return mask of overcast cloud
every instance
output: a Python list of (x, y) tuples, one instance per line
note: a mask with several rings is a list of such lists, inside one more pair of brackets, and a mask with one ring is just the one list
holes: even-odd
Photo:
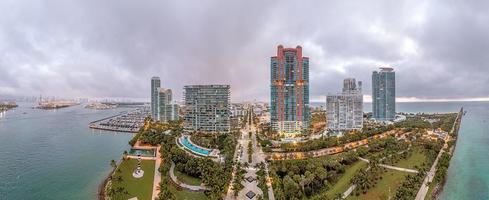
[(398, 97), (425, 99), (444, 99), (485, 98), (489, 96), (489, 1), (429, 1), (424, 0), (394, 1), (221, 1), (193, 1), (77, 0), (58, 0), (40, 1), (2, 0), (0, 6), (0, 96), (19, 95), (37, 95), (73, 97), (118, 97), (149, 98), (151, 76), (161, 76), (163, 87), (172, 88), (177, 99), (181, 98), (182, 86), (189, 84), (231, 84), (233, 100), (269, 100), (269, 57), (275, 55), (277, 44), (292, 47), (302, 45), (305, 56), (310, 57), (310, 90), (312, 100), (322, 100), (325, 94), (340, 91), (343, 78), (354, 77), (364, 82), (364, 93), (368, 95), (371, 90), (371, 72), (382, 66), (392, 66), (396, 71)]

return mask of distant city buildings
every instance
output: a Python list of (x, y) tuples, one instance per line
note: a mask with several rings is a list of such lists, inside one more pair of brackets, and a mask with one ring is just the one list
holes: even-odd
[(302, 47), (298, 46), (295, 48), (284, 48), (281, 44), (278, 47), (276, 56), (271, 57), (271, 112), (271, 125), (272, 129), (286, 136), (293, 136), (294, 134), (303, 133), (308, 129), (310, 120), (309, 99), (309, 57), (302, 57)]
[(230, 85), (191, 85), (184, 87), (185, 117), (184, 115), (184, 131), (189, 132), (220, 133), (226, 133), (230, 131)]
[(160, 88), (159, 93), (159, 101), (158, 116), (157, 120), (158, 119), (163, 122), (175, 121), (179, 119), (179, 118), (178, 111), (179, 113), (179, 108), (178, 104), (176, 104), (172, 103), (172, 91), (173, 90), (169, 89)]
[(357, 85), (357, 81), (353, 78), (346, 78), (343, 83), (343, 89), (341, 93), (336, 95), (328, 95), (326, 101), (327, 129), (334, 131), (345, 131), (357, 129), (361, 129), (363, 126), (363, 102), (362, 87), (362, 83), (360, 80)]
[(372, 75), (372, 97), (373, 103), (372, 102), (373, 119), (381, 121), (390, 121), (395, 119), (396, 109), (396, 100), (395, 77), (395, 73), (393, 68), (380, 68), (380, 71), (374, 71)]
[(160, 78), (158, 77), (152, 77), (151, 80), (151, 117), (154, 119), (158, 119), (158, 114), (159, 114), (158, 110), (159, 106), (158, 101), (159, 103), (158, 92), (159, 94), (159, 89), (161, 86)]

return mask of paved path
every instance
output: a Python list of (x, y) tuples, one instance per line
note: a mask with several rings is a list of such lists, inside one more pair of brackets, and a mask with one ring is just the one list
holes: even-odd
[(161, 174), (159, 170), (160, 166), (162, 161), (160, 153), (160, 146), (159, 144), (156, 150), (156, 154), (155, 169), (154, 175), (153, 188), (152, 199), (153, 199), (157, 198), (160, 191), (159, 183), (161, 182)]
[(345, 199), (353, 192), (356, 187), (356, 185), (354, 184), (352, 185), (342, 194), (342, 198)]
[[(420, 173), (416, 170), (410, 169), (398, 167), (392, 166), (391, 165), (379, 164), (379, 166), (389, 169), (400, 171), (411, 173)], [(370, 161), (364, 158), (359, 157), (359, 159), (365, 162), (369, 163)]]
[(424, 200), (426, 196), (429, 189), (429, 182), (430, 184), (436, 172), (436, 166), (438, 162), (439, 158), (440, 158), (444, 151), (443, 148), (445, 148), (444, 146), (441, 151), (440, 151), (431, 168), (424, 180), (417, 194), (415, 199), (418, 200)]
[(178, 184), (181, 187), (188, 190), (195, 191), (199, 191), (208, 190), (208, 188), (202, 186), (198, 186), (190, 185), (180, 182), (175, 175), (174, 172), (175, 163), (173, 161), (171, 164), (170, 173), (170, 177), (174, 183)]
[[(250, 176), (257, 179), (256, 169), (254, 169), (254, 166), (259, 163), (262, 162), (262, 158), (258, 155), (257, 151), (256, 142), (255, 131), (253, 131), (251, 125), (248, 124), (246, 128), (242, 133), (242, 138), (238, 140), (243, 148), (243, 152), (240, 158), (239, 162), (244, 163), (248, 162), (248, 144), (251, 140), (252, 144), (252, 157), (251, 162), (248, 163), (250, 167), (244, 168), (246, 172), (244, 176), (246, 178)], [(258, 186), (258, 180), (250, 182), (246, 181), (248, 180), (243, 180), (242, 184), (244, 187), (240, 192), (239, 190), (237, 199), (248, 199), (245, 194), (251, 191), (258, 195), (263, 196), (263, 192)], [(251, 136), (250, 138), (248, 132), (252, 132)], [(256, 200), (256, 197), (252, 198)]]

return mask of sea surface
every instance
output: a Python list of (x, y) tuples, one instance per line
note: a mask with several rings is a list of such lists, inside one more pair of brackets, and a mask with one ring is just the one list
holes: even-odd
[[(20, 107), (0, 114), (0, 200), (9, 199), (20, 200), (41, 199), (79, 199), (84, 200), (96, 199), (97, 188), (100, 182), (106, 175), (110, 169), (109, 161), (113, 159), (119, 159), (123, 151), (129, 149), (128, 142), (132, 134), (92, 130), (87, 127), (89, 122), (117, 114), (128, 109), (122, 108), (111, 110), (92, 110), (77, 106), (56, 110), (44, 110), (32, 109), (32, 104), (20, 104)], [(469, 112), (463, 118), (456, 149), (450, 165), (446, 187), (441, 196), (441, 200), (455, 200), (464, 199), (485, 200), (489, 199), (489, 102), (438, 102), (434, 103), (398, 103), (397, 108), (398, 112), (417, 112), (436, 113), (457, 112), (462, 106)], [(367, 103), (364, 107), (365, 112), (371, 111), (371, 104)]]

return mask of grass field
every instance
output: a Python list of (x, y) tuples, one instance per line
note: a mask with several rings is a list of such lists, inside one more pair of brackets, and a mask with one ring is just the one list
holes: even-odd
[(200, 178), (197, 178), (186, 174), (178, 171), (179, 170), (175, 170), (175, 176), (177, 176), (178, 180), (189, 185), (201, 185), (202, 181)]
[(367, 163), (362, 161), (358, 161), (351, 166), (352, 167), (347, 168), (345, 172), (342, 177), (338, 180), (336, 184), (332, 186), (332, 188), (327, 191), (326, 194), (329, 198), (333, 199), (337, 193), (343, 193), (349, 188), (351, 184), (350, 182), (351, 178), (355, 175), (357, 171), (366, 166), (367, 166)]
[(420, 149), (416, 148), (415, 148), (412, 153), (407, 159), (401, 160), (398, 163), (394, 164), (394, 166), (399, 167), (411, 169), (414, 169), (416, 165), (417, 166), (421, 167), (422, 163), (426, 161), (426, 157), (422, 151)]
[(393, 199), (395, 194), (396, 190), (404, 180), (408, 173), (394, 170), (386, 170), (388, 171), (382, 174), (383, 179), (379, 181), (375, 187), (368, 190), (366, 194), (359, 194), (361, 195), (356, 197), (354, 193), (350, 195), (347, 199), (358, 200), (372, 199), (373, 200), (382, 200)]
[(169, 188), (170, 190), (175, 196), (177, 200), (206, 200), (208, 199), (206, 195), (202, 192), (194, 192), (183, 190), (178, 190), (174, 185), (170, 184), (169, 183)]
[(141, 163), (142, 170), (144, 171), (144, 176), (141, 178), (133, 178), (132, 174), (134, 170), (137, 166), (137, 160), (133, 159), (128, 160), (124, 160), (118, 168), (122, 172), (116, 172), (114, 177), (122, 176), (122, 180), (119, 181), (116, 179), (112, 181), (112, 187), (117, 188), (121, 187), (125, 188), (128, 194), (119, 193), (114, 199), (128, 199), (136, 196), (139, 200), (150, 200), (152, 196), (153, 186), (154, 173), (154, 169), (155, 161), (147, 160), (142, 160)]

